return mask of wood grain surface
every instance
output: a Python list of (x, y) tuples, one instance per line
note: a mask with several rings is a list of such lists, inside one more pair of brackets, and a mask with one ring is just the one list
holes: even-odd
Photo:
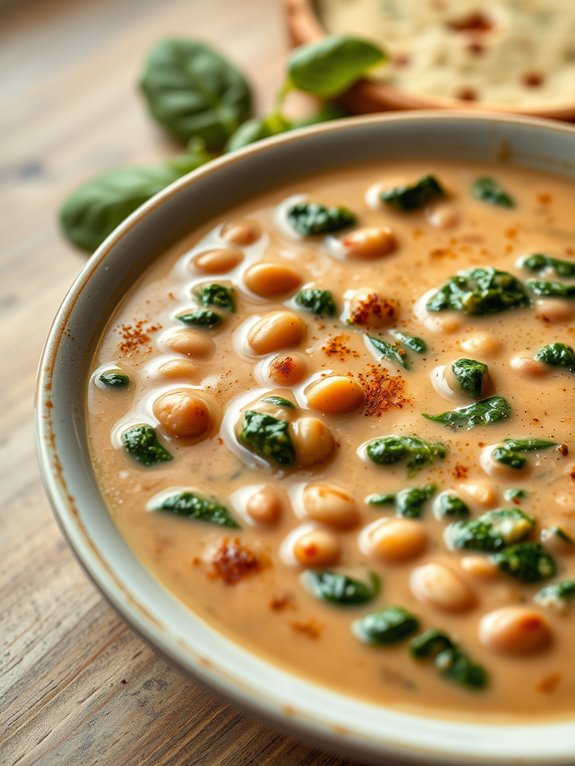
[(221, 702), (168, 666), (135, 636), (103, 600), (75, 561), (56, 525), (40, 483), (33, 441), (32, 403), (37, 363), (50, 321), (85, 258), (66, 244), (57, 231), (57, 206), (74, 187), (96, 173), (118, 165), (153, 161), (174, 148), (149, 118), (134, 85), (146, 51), (161, 36), (175, 34), (198, 37), (221, 47), (256, 83), (260, 109), (268, 106), (282, 75), (286, 45), (279, 2), (264, 0), (57, 0), (0, 2), (0, 498), (0, 764), (11, 764), (150, 764), (181, 764), (341, 766), (344, 761), (287, 738)]

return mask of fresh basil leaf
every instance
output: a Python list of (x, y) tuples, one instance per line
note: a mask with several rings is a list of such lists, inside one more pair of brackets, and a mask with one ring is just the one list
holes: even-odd
[(233, 288), (215, 283), (201, 285), (195, 290), (195, 294), (201, 304), (207, 306), (211, 306), (232, 312), (236, 311), (235, 308), (234, 292)]
[(294, 120), (292, 124), (293, 129), (301, 128), (323, 123), (329, 121), (340, 119), (350, 116), (350, 112), (346, 108), (339, 104), (328, 102), (320, 106), (315, 112), (305, 117)]
[(356, 224), (356, 217), (351, 211), (343, 207), (328, 207), (315, 203), (298, 203), (287, 210), (287, 219), (290, 225), (300, 234), (304, 236), (314, 236), (339, 231)]
[(555, 342), (541, 348), (535, 355), (535, 360), (551, 366), (564, 368), (571, 373), (575, 373), (575, 350), (570, 346), (563, 343)]
[(447, 454), (447, 448), (442, 443), (426, 441), (416, 436), (402, 436), (393, 435), (374, 439), (367, 444), (366, 451), (368, 458), (373, 462), (379, 465), (391, 465), (405, 460), (409, 478), (420, 470), (436, 461), (444, 459)]
[(575, 278), (575, 262), (559, 259), (540, 253), (536, 253), (523, 258), (520, 262), (521, 267), (535, 273), (540, 273), (547, 270), (553, 270), (557, 276), (564, 278)]
[(354, 626), (354, 632), (361, 641), (374, 646), (390, 646), (403, 641), (419, 629), (419, 620), (410, 612), (400, 606), (391, 606), (382, 610), (370, 613), (357, 620)]
[(289, 432), (289, 425), (287, 421), (278, 419), (268, 414), (248, 410), (244, 413), (243, 424), (239, 436), (239, 441), (247, 448), (255, 452), (269, 462), (282, 466), (292, 466), (295, 462), (295, 450)]
[(303, 288), (295, 297), (295, 303), (302, 308), (318, 316), (334, 316), (336, 313), (336, 306), (331, 291), (312, 288)]
[(525, 542), (512, 546), (492, 555), (491, 559), (502, 571), (523, 582), (532, 583), (551, 578), (557, 573), (557, 566), (552, 556), (546, 552), (539, 543)]
[(273, 395), (263, 399), (262, 401), (268, 403), (281, 407), (291, 409), (295, 409), (295, 404), (289, 400), (285, 398), (280, 396)]
[(168, 511), (173, 514), (230, 528), (240, 528), (240, 526), (231, 515), (227, 508), (215, 500), (206, 498), (189, 491), (175, 493), (164, 499), (154, 510)]
[(106, 387), (115, 388), (124, 388), (128, 387), (130, 383), (130, 379), (128, 375), (119, 371), (103, 371), (98, 377), (98, 381)]
[(467, 654), (443, 631), (431, 629), (416, 637), (410, 642), (410, 652), (413, 658), (418, 660), (431, 658), (439, 674), (447, 680), (473, 690), (482, 690), (488, 685), (488, 674), (484, 668), (471, 660)]
[(567, 285), (563, 283), (555, 281), (531, 280), (527, 280), (526, 284), (529, 290), (537, 296), (559, 298), (570, 300), (575, 298), (575, 285)]
[(181, 314), (176, 317), (178, 320), (184, 324), (201, 328), (212, 329), (218, 326), (222, 321), (222, 317), (217, 313), (209, 309), (198, 309)]
[(193, 137), (201, 137), (209, 148), (221, 149), (237, 128), (251, 116), (252, 106), (251, 89), (246, 79), (240, 71), (217, 52), (198, 41), (187, 39), (163, 39), (152, 48), (146, 61), (140, 84), (152, 115), (177, 138), (187, 140)]
[(442, 198), (446, 196), (445, 191), (435, 176), (428, 175), (423, 177), (411, 185), (404, 185), (387, 189), (381, 192), (379, 196), (382, 202), (396, 210), (404, 212), (409, 212), (420, 210), (434, 200)]
[(490, 425), (508, 419), (513, 413), (507, 400), (499, 396), (495, 396), (436, 415), (431, 415), (423, 413), (423, 417), (431, 421), (439, 423), (453, 430), (464, 429), (469, 430), (476, 427)]
[(278, 113), (274, 113), (264, 118), (255, 118), (247, 121), (242, 124), (236, 129), (227, 142), (225, 148), (225, 152), (231, 152), (256, 142), (290, 131), (294, 126), (294, 124)]
[(367, 583), (340, 573), (328, 571), (319, 571), (309, 570), (302, 575), (302, 581), (319, 600), (340, 606), (353, 606), (365, 604), (373, 600), (379, 592), (380, 586), (380, 577), (374, 573), (369, 572), (369, 582)]
[(131, 428), (125, 431), (122, 435), (122, 443), (125, 450), (132, 458), (142, 465), (147, 467), (172, 460), (172, 455), (162, 446), (157, 437), (155, 429), (152, 426), (143, 424)]
[(329, 98), (339, 95), (350, 87), (370, 69), (386, 60), (386, 55), (379, 47), (370, 42), (344, 35), (331, 35), (299, 47), (290, 54), (287, 67), (289, 84), (297, 89), (322, 98)]
[(367, 338), (373, 347), (380, 353), (382, 358), (386, 359), (395, 363), (408, 370), (412, 367), (407, 353), (397, 341), (390, 343), (382, 339), (367, 334)]
[(515, 200), (501, 187), (497, 181), (492, 178), (484, 176), (477, 179), (472, 186), (472, 193), (475, 198), (483, 202), (493, 205), (505, 208), (511, 208), (515, 207)]
[(516, 470), (520, 470), (526, 465), (527, 459), (523, 453), (542, 451), (558, 445), (554, 442), (535, 438), (519, 439), (506, 438), (502, 444), (494, 448), (492, 455), (493, 459)]
[(469, 508), (465, 502), (455, 494), (446, 491), (441, 493), (434, 502), (434, 514), (438, 519), (449, 518), (455, 518), (462, 519), (470, 516), (470, 512)]
[(481, 394), (484, 378), (488, 371), (488, 366), (481, 362), (474, 360), (465, 358), (461, 358), (453, 362), (451, 368), (455, 379), (459, 388), (471, 398), (478, 398)]
[(405, 346), (417, 353), (425, 353), (427, 350), (427, 343), (422, 339), (416, 336), (412, 336), (400, 331), (394, 329), (390, 329), (389, 334)]
[(425, 306), (427, 310), (433, 312), (449, 310), (459, 311), (468, 315), (486, 315), (529, 306), (530, 300), (523, 285), (519, 280), (509, 273), (489, 267), (487, 268), (476, 268), (461, 272), (455, 275), (430, 298)]

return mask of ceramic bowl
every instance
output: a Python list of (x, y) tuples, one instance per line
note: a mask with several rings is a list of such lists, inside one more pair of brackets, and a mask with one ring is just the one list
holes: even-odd
[(575, 764), (575, 723), (533, 723), (526, 725), (492, 725), (420, 716), (366, 703), (323, 688), (260, 659), (211, 628), (166, 591), (133, 554), (110, 518), (96, 483), (87, 448), (84, 405), (89, 366), (95, 347), (116, 304), (153, 259), (205, 220), (279, 185), (319, 172), (358, 163), (431, 157), (491, 161), (501, 157), (513, 164), (575, 177), (575, 131), (559, 124), (526, 119), (443, 112), (395, 115), (343, 120), (272, 139), (224, 157), (179, 180), (131, 215), (103, 244), (85, 266), (66, 297), (50, 331), (39, 371), (36, 419), (38, 450), (44, 483), (63, 533), (91, 578), (131, 626), (169, 660), (226, 697), (304, 739), (318, 741), (338, 751), (380, 763), (398, 762), (445, 764), (527, 764), (539, 766)]
[[(464, 109), (472, 111), (484, 110), (565, 120), (575, 120), (575, 96), (571, 102), (558, 106), (528, 106), (465, 102), (449, 99), (410, 93), (377, 81), (365, 79), (360, 81), (340, 99), (353, 113), (367, 113), (392, 110), (443, 109)], [(284, 11), (290, 37), (293, 44), (298, 45), (314, 41), (323, 37), (326, 33), (316, 12), (316, 2), (312, 0), (283, 0)]]

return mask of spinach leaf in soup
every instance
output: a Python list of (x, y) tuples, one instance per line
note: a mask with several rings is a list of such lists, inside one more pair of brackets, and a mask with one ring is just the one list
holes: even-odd
[(288, 222), (296, 232), (304, 236), (315, 236), (339, 231), (355, 225), (357, 219), (354, 213), (344, 207), (330, 207), (315, 203), (299, 202), (288, 209), (287, 214)]
[(309, 570), (302, 575), (303, 583), (317, 599), (339, 606), (354, 606), (366, 604), (376, 597), (380, 589), (380, 577), (376, 574), (370, 571), (368, 583), (338, 572)]
[(553, 441), (532, 438), (516, 439), (506, 438), (502, 444), (494, 448), (492, 452), (492, 456), (494, 460), (511, 468), (517, 470), (521, 470), (527, 463), (527, 459), (525, 453), (542, 451), (558, 445)]
[(101, 373), (98, 377), (98, 381), (105, 387), (117, 389), (126, 389), (130, 384), (130, 379), (127, 374), (117, 370), (109, 370)]
[(419, 518), (423, 515), (424, 507), (427, 502), (435, 493), (437, 489), (436, 484), (424, 485), (426, 486), (404, 488), (397, 493), (379, 494), (373, 494), (366, 497), (365, 502), (370, 505), (395, 505), (397, 517)]
[(392, 435), (384, 437), (380, 437), (370, 441), (366, 447), (366, 453), (369, 459), (375, 464), (387, 466), (402, 462), (406, 463), (408, 477), (415, 475), (419, 470), (445, 458), (447, 454), (447, 447), (441, 443), (428, 441), (416, 436), (407, 436)]
[(283, 407), (289, 409), (295, 409), (295, 404), (291, 401), (283, 397), (275, 395), (265, 397), (262, 401), (276, 406)]
[(575, 278), (575, 262), (559, 259), (540, 253), (536, 253), (525, 257), (520, 260), (519, 265), (523, 268), (532, 272), (537, 273), (548, 271), (554, 271), (557, 276), (563, 278)]
[(318, 316), (326, 316), (331, 317), (335, 315), (336, 311), (336, 306), (331, 292), (327, 290), (312, 288), (303, 288), (295, 297), (295, 303), (300, 307)]
[(567, 579), (543, 587), (534, 595), (534, 600), (539, 606), (552, 608), (559, 612), (565, 612), (573, 600), (575, 600), (575, 580)]
[(469, 430), (476, 427), (490, 425), (508, 419), (513, 413), (507, 400), (499, 396), (494, 396), (456, 409), (435, 415), (423, 413), (423, 417), (429, 420), (445, 426), (453, 430), (465, 429)]
[(459, 311), (465, 314), (478, 316), (499, 313), (505, 311), (530, 306), (530, 299), (522, 283), (511, 274), (491, 267), (480, 267), (461, 272), (451, 277), (426, 303), (426, 309), (431, 312), (437, 312), (449, 310)]
[(199, 309), (183, 313), (176, 317), (179, 321), (186, 325), (207, 329), (212, 329), (218, 326), (222, 321), (222, 317), (216, 312), (210, 309)]
[(474, 662), (445, 632), (435, 629), (430, 629), (412, 639), (410, 643), (410, 652), (412, 657), (417, 660), (431, 659), (440, 676), (451, 682), (473, 690), (482, 690), (488, 685), (489, 679), (486, 670), (480, 665)]
[(427, 343), (420, 337), (410, 335), (395, 329), (390, 329), (389, 334), (408, 348), (418, 353), (425, 353), (427, 350)]
[(141, 424), (130, 428), (123, 433), (121, 438), (124, 449), (135, 461), (146, 467), (170, 461), (173, 459), (172, 455), (167, 451), (159, 441), (154, 428), (147, 424)]
[(190, 519), (198, 520), (229, 528), (240, 528), (239, 524), (234, 519), (227, 508), (216, 500), (209, 499), (190, 491), (176, 493), (167, 497), (157, 506), (152, 510), (169, 512)]
[(344, 35), (331, 35), (298, 47), (289, 55), (287, 68), (288, 72), (287, 88), (295, 88), (322, 98), (329, 98), (340, 95), (371, 69), (375, 66), (384, 63), (386, 56), (382, 49), (368, 41)]
[(484, 363), (475, 360), (464, 358), (452, 362), (451, 369), (454, 377), (459, 389), (471, 398), (478, 398), (481, 394), (485, 377), (488, 372), (488, 366)]
[(406, 639), (419, 629), (419, 620), (412, 613), (400, 606), (389, 606), (384, 609), (366, 614), (355, 622), (353, 628), (355, 635), (363, 642), (375, 646), (392, 646)]
[(535, 355), (535, 360), (543, 363), (549, 366), (556, 367), (562, 367), (571, 373), (575, 373), (575, 351), (571, 346), (559, 342), (555, 342), (541, 348)]
[(434, 514), (438, 519), (449, 518), (456, 518), (461, 519), (470, 517), (470, 511), (468, 506), (460, 497), (453, 493), (448, 491), (444, 491), (435, 499), (433, 507)]
[(526, 284), (529, 290), (534, 294), (540, 297), (560, 298), (570, 300), (575, 299), (575, 285), (569, 285), (556, 281), (532, 280), (527, 280)]
[(465, 521), (456, 521), (446, 529), (446, 539), (453, 550), (473, 550), (485, 552), (497, 552), (512, 544), (520, 542), (531, 534), (535, 525), (535, 518), (515, 508), (504, 508), (487, 512), (478, 518)]
[(193, 137), (201, 137), (209, 148), (221, 149), (237, 128), (252, 115), (252, 98), (250, 85), (241, 72), (221, 55), (204, 44), (191, 39), (173, 38), (160, 40), (149, 53), (140, 81), (140, 85), (151, 113), (168, 131), (181, 140), (188, 140)]
[(514, 487), (505, 490), (503, 494), (505, 500), (511, 502), (519, 503), (528, 496), (528, 492), (522, 488), (518, 488)]
[(557, 572), (557, 566), (553, 558), (539, 543), (531, 542), (523, 542), (512, 546), (492, 555), (491, 560), (504, 572), (518, 580), (528, 583), (537, 582), (554, 577)]
[(422, 209), (431, 202), (444, 198), (446, 194), (444, 189), (436, 177), (432, 175), (426, 175), (411, 185), (404, 185), (387, 189), (382, 191), (379, 196), (382, 202), (393, 209), (404, 212), (411, 212)]
[(241, 444), (266, 460), (281, 467), (289, 467), (295, 463), (295, 450), (289, 432), (289, 422), (279, 419), (267, 414), (249, 410), (244, 412), (241, 429), (238, 437)]
[(380, 338), (367, 334), (366, 336), (369, 342), (381, 356), (381, 358), (391, 361), (400, 366), (404, 369), (408, 370), (412, 367), (407, 352), (403, 349), (398, 341), (390, 343)]
[(494, 178), (483, 176), (475, 180), (472, 186), (472, 192), (474, 197), (479, 200), (498, 207), (507, 208), (515, 208), (515, 201), (501, 186)]
[(228, 287), (217, 283), (203, 284), (196, 288), (195, 293), (200, 303), (206, 306), (211, 306), (232, 312), (235, 312), (235, 306), (234, 291), (232, 287)]

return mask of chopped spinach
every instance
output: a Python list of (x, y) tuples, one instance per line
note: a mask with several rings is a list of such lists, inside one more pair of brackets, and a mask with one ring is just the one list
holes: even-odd
[(445, 518), (466, 518), (470, 516), (470, 510), (466, 503), (458, 496), (450, 492), (442, 492), (434, 502), (434, 513), (436, 517), (440, 519)]
[(509, 488), (504, 491), (504, 499), (508, 501), (520, 501), (526, 498), (528, 494), (527, 491), (521, 488)]
[(373, 462), (379, 465), (390, 465), (405, 461), (408, 472), (408, 477), (415, 475), (418, 471), (436, 461), (444, 459), (447, 454), (447, 447), (441, 443), (426, 441), (416, 436), (407, 436), (389, 435), (391, 436), (377, 438), (369, 442), (366, 449), (368, 458)]
[(502, 444), (494, 448), (492, 452), (492, 456), (494, 460), (511, 468), (517, 470), (521, 469), (528, 463), (524, 453), (542, 451), (558, 445), (553, 442), (536, 438), (516, 439), (506, 438)]
[(375, 337), (368, 334), (367, 337), (372, 346), (380, 353), (382, 357), (399, 365), (407, 370), (411, 368), (409, 357), (407, 353), (400, 345), (397, 341), (393, 343), (389, 343), (384, 340)]
[(404, 345), (417, 353), (423, 353), (427, 351), (427, 343), (420, 337), (409, 335), (396, 329), (390, 329), (389, 334)]
[(453, 430), (464, 429), (468, 430), (480, 426), (489, 425), (509, 418), (512, 413), (511, 408), (507, 400), (499, 396), (494, 396), (459, 408), (436, 415), (422, 414), (427, 419), (439, 423)]
[(475, 180), (472, 186), (472, 192), (474, 197), (479, 200), (493, 205), (505, 208), (511, 208), (515, 207), (515, 201), (499, 184), (496, 180), (490, 177), (484, 176)]
[(403, 607), (391, 606), (378, 611), (366, 614), (354, 624), (354, 631), (360, 640), (366, 643), (377, 646), (389, 646), (403, 641), (419, 629), (419, 622), (417, 618)]
[(492, 555), (491, 560), (504, 572), (521, 581), (531, 583), (551, 578), (557, 573), (557, 566), (552, 556), (546, 552), (539, 543), (531, 542), (524, 542), (514, 545)]
[(382, 202), (396, 210), (404, 212), (410, 212), (419, 210), (427, 205), (434, 200), (444, 198), (446, 194), (442, 186), (435, 176), (431, 175), (426, 175), (411, 185), (404, 185), (395, 187), (382, 191), (379, 196)]
[(369, 572), (369, 582), (364, 582), (340, 573), (328, 571), (317, 571), (309, 570), (302, 575), (302, 580), (317, 599), (340, 606), (353, 606), (368, 603), (376, 597), (380, 588), (380, 577), (374, 573)]
[(435, 484), (425, 485), (426, 486), (406, 488), (395, 494), (376, 494), (366, 497), (365, 502), (371, 505), (395, 505), (396, 509), (396, 515), (401, 517), (418, 518), (422, 516), (425, 503), (435, 494), (437, 488)]
[(295, 404), (289, 400), (285, 398), (280, 396), (273, 395), (265, 398), (262, 401), (273, 405), (290, 409), (295, 409)]
[(142, 465), (147, 467), (172, 460), (172, 455), (162, 446), (157, 437), (155, 429), (151, 425), (144, 424), (131, 427), (122, 434), (122, 443), (125, 450), (132, 458)]
[(452, 363), (451, 369), (458, 386), (462, 391), (472, 398), (478, 398), (481, 394), (484, 378), (488, 371), (488, 366), (481, 362), (474, 360), (465, 358), (461, 358)]
[(566, 579), (546, 586), (539, 590), (534, 597), (534, 601), (541, 606), (546, 607), (550, 607), (558, 611), (562, 612), (566, 610), (570, 602), (575, 599), (575, 580)]
[(206, 306), (211, 306), (232, 312), (235, 312), (235, 304), (233, 288), (214, 283), (199, 286), (195, 292), (200, 303)]
[(354, 225), (357, 217), (349, 210), (343, 207), (329, 207), (315, 203), (302, 202), (294, 205), (287, 212), (287, 219), (290, 225), (300, 234), (304, 236), (312, 236), (336, 232)]
[(252, 410), (247, 410), (244, 414), (242, 428), (239, 435), (239, 441), (247, 448), (255, 452), (268, 461), (279, 466), (292, 466), (295, 462), (295, 450), (289, 432), (289, 422), (281, 420), (264, 413), (260, 413)]
[(441, 676), (445, 679), (471, 689), (476, 690), (485, 688), (488, 683), (488, 675), (484, 668), (471, 660), (468, 656), (445, 632), (431, 628), (410, 641), (410, 653), (415, 660), (432, 659), (436, 668)]
[(206, 522), (229, 528), (240, 528), (240, 526), (231, 515), (227, 508), (215, 500), (206, 498), (189, 491), (175, 493), (166, 498), (153, 510), (164, 511), (188, 518)]
[(533, 280), (527, 280), (526, 284), (529, 290), (537, 296), (570, 299), (575, 299), (575, 285), (569, 285), (555, 281)]
[(487, 315), (528, 306), (530, 305), (530, 299), (522, 283), (511, 274), (491, 267), (485, 268), (475, 268), (461, 272), (451, 277), (427, 302), (426, 309), (432, 312), (451, 310), (459, 311), (468, 315)]
[(114, 370), (110, 371), (103, 371), (98, 377), (98, 381), (107, 387), (114, 388), (124, 388), (128, 387), (130, 383), (130, 379), (128, 375), (119, 371)]
[(336, 306), (331, 292), (327, 290), (311, 288), (303, 288), (295, 297), (295, 303), (302, 308), (313, 313), (318, 316), (334, 316), (336, 312)]
[(198, 309), (181, 314), (176, 317), (179, 321), (187, 325), (208, 329), (212, 329), (218, 326), (222, 321), (222, 317), (217, 313), (209, 309)]
[(548, 269), (554, 271), (557, 276), (564, 278), (575, 278), (575, 262), (558, 259), (541, 253), (536, 253), (523, 258), (520, 263), (521, 267), (535, 273), (540, 273)]
[(449, 526), (446, 531), (446, 537), (451, 547), (457, 550), (462, 549), (474, 550), (486, 552), (497, 552), (512, 544), (517, 543), (527, 537), (532, 531), (535, 525), (535, 518), (515, 508), (505, 508), (488, 512), (476, 519), (465, 521), (456, 521)]
[(568, 372), (575, 373), (575, 350), (570, 346), (564, 343), (554, 342), (543, 347), (535, 354), (535, 360), (554, 367), (564, 367)]
[(575, 540), (561, 527), (557, 526), (553, 526), (542, 530), (541, 539), (546, 542), (549, 538), (554, 537), (558, 538), (563, 543), (567, 545), (575, 545)]

